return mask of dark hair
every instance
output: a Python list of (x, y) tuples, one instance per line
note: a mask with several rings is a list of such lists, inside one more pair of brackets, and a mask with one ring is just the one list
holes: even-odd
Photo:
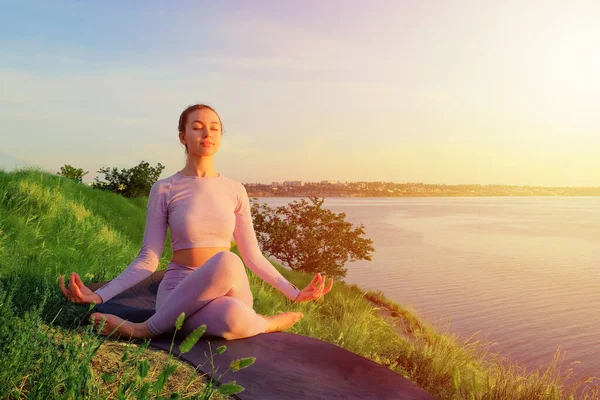
[[(188, 116), (192, 111), (204, 109), (208, 109), (214, 112), (217, 116), (221, 125), (221, 131), (223, 134), (223, 125), (220, 118), (219, 114), (211, 106), (204, 104), (196, 104), (188, 107), (184, 110), (180, 116), (178, 126), (178, 132), (184, 132), (187, 121)], [(186, 144), (186, 155), (188, 152)]]

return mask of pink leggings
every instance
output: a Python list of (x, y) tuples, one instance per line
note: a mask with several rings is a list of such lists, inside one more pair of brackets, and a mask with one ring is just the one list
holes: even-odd
[(174, 332), (175, 323), (181, 312), (186, 313), (181, 333), (188, 334), (204, 323), (207, 327), (205, 335), (218, 336), (229, 340), (250, 337), (267, 331), (267, 321), (253, 310), (253, 300), (244, 266), (239, 256), (229, 251), (224, 251), (216, 254), (199, 267), (189, 267), (178, 263), (170, 262), (158, 289), (156, 301), (156, 312), (147, 321), (149, 330), (156, 335), (168, 332)]

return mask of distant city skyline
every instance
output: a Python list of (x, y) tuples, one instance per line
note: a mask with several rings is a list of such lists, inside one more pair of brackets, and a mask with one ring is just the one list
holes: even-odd
[(562, 187), (600, 186), (600, 119), (596, 117), (600, 108), (600, 2), (589, 0), (546, 0), (482, 2), (472, 0), (344, 2), (343, 8), (335, 1), (276, 2), (268, 1), (176, 2), (80, 2), (67, 0), (49, 3), (25, 1), (4, 4), (0, 19), (0, 151), (55, 172), (66, 163), (91, 172), (84, 179), (92, 179), (101, 167), (129, 168), (145, 161), (164, 164), (163, 178), (183, 168), (186, 156), (176, 134), (179, 115), (188, 104), (205, 102), (215, 107), (224, 122), (224, 135), (215, 160), (215, 170), (243, 183), (297, 180), (317, 182), (322, 180), (524, 185)]

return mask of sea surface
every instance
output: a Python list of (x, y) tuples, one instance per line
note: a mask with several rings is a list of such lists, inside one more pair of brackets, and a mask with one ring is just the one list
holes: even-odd
[[(448, 330), (465, 338), (470, 336), (494, 343), (489, 349), (520, 363), (528, 371), (550, 363), (558, 349), (564, 352), (563, 371), (573, 362), (573, 379), (589, 375), (600, 377), (600, 197), (485, 197), (389, 198), (332, 198), (325, 199), (322, 207), (337, 213), (346, 212), (346, 220), (357, 226), (363, 224), (366, 237), (373, 240), (374, 253), (371, 261), (359, 261), (347, 264), (348, 272), (344, 282), (358, 284), (361, 288), (382, 290), (388, 298), (413, 310), (421, 317), (443, 331)], [(301, 199), (292, 197), (258, 198), (260, 202), (275, 208)]]

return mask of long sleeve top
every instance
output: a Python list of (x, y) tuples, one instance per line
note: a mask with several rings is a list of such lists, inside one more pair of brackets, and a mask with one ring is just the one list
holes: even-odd
[(220, 174), (216, 177), (199, 177), (182, 175), (178, 172), (173, 175), (158, 181), (152, 185), (148, 200), (144, 238), (138, 255), (122, 273), (104, 286), (95, 291), (105, 302), (151, 275), (157, 269), (164, 247), (167, 225), (170, 230), (173, 251), (189, 248), (204, 247), (230, 247), (232, 234), (239, 250), (242, 259), (246, 266), (258, 276), (292, 300), (296, 298), (301, 290), (285, 279), (263, 254), (259, 247), (251, 216), (251, 209), (247, 192), (242, 184)]

